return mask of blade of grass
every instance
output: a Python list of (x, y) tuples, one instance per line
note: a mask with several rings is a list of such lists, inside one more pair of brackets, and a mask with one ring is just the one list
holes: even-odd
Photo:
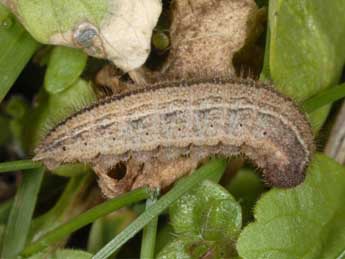
[(144, 212), (124, 230), (100, 250), (92, 259), (104, 259), (109, 257), (112, 253), (118, 249), (138, 232), (154, 218), (158, 216), (162, 212), (166, 209), (175, 201), (189, 190), (194, 187), (199, 183), (208, 178), (213, 174), (221, 174), (224, 172), (226, 165), (226, 161), (221, 159), (216, 159), (211, 161), (202, 167), (195, 171), (192, 175), (188, 177), (183, 179), (176, 184), (173, 189), (166, 194), (147, 210)]
[(47, 233), (55, 229), (68, 221), (78, 215), (84, 212), (91, 207), (88, 201), (93, 202), (91, 198), (94, 193), (90, 187), (93, 183), (94, 177), (94, 173), (85, 171), (83, 175), (78, 175), (74, 177), (70, 177), (70, 179), (66, 185), (64, 190), (56, 203), (49, 211), (33, 220), (31, 225), (30, 234), (31, 240), (37, 240)]
[[(157, 230), (158, 220), (158, 216), (154, 218), (145, 226), (145, 227), (143, 231), (141, 248), (140, 257), (141, 259), (150, 258), (154, 258), (155, 246)], [(159, 190), (157, 190), (152, 197), (148, 198), (146, 202), (146, 210), (150, 210), (150, 207), (154, 204), (155, 204), (159, 195)]]
[(0, 225), (3, 224), (4, 224), (8, 221), (8, 217), (12, 206), (13, 204), (13, 199), (10, 199), (4, 202), (0, 205)]
[(26, 64), (30, 59), (38, 47), (39, 45), (14, 18), (4, 6), (0, 4), (0, 12), (2, 20), (0, 27), (0, 98), (0, 102), (1, 102), (23, 69)]
[(23, 174), (23, 178), (15, 197), (10, 213), (6, 227), (3, 241), (3, 245), (1, 253), (1, 258), (12, 258), (18, 255), (25, 245), (29, 231), (32, 217), (37, 199), (38, 194), (41, 184), (43, 177), (44, 172), (44, 168), (42, 166), (41, 168), (29, 170), (29, 171)]
[(24, 256), (29, 256), (42, 250), (51, 244), (62, 239), (70, 234), (75, 231), (99, 218), (108, 214), (118, 209), (131, 204), (150, 197), (151, 193), (148, 188), (142, 188), (126, 193), (113, 199), (107, 201), (93, 208), (78, 216), (48, 233), (34, 243), (30, 244), (20, 253)]
[(0, 173), (15, 171), (21, 170), (36, 169), (42, 167), (42, 163), (38, 162), (35, 162), (31, 160), (19, 160), (15, 161), (5, 162), (0, 163)]
[(345, 97), (345, 83), (338, 85), (337, 86), (328, 88), (320, 92), (316, 95), (306, 100), (303, 104), (303, 108), (305, 112), (310, 113), (330, 103), (332, 103), (344, 97)]

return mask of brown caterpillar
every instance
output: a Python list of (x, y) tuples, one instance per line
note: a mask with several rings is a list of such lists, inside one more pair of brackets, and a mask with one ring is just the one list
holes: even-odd
[[(163, 187), (168, 185), (197, 166), (199, 161), (213, 155), (218, 155), (227, 157), (243, 154), (263, 170), (264, 179), (268, 184), (278, 187), (293, 187), (302, 182), (305, 176), (305, 170), (314, 151), (313, 135), (309, 124), (304, 115), (292, 101), (278, 93), (268, 85), (261, 85), (250, 79), (219, 78), (207, 80), (192, 80), (161, 83), (129, 93), (108, 98), (73, 115), (57, 126), (50, 132), (36, 150), (35, 160), (42, 161), (50, 170), (63, 163), (81, 162), (89, 164), (94, 168), (100, 179), (100, 185), (107, 196), (112, 196), (145, 185)], [(111, 177), (112, 169), (121, 163), (127, 166), (126, 174), (121, 180)]]

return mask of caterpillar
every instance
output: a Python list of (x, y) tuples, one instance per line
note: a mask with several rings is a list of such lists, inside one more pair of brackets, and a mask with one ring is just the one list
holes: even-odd
[[(211, 156), (229, 157), (243, 154), (261, 169), (265, 182), (271, 186), (286, 188), (296, 186), (304, 180), (307, 166), (315, 149), (311, 127), (304, 114), (293, 101), (277, 92), (271, 85), (257, 82), (251, 79), (229, 78), (212, 78), (171, 81), (153, 84), (144, 88), (120, 95), (109, 97), (74, 114), (51, 130), (36, 149), (34, 161), (42, 161), (50, 170), (64, 163), (82, 162), (91, 165), (99, 177), (100, 186), (107, 196), (112, 197), (129, 190), (145, 185), (160, 187), (165, 187), (183, 175), (197, 167), (199, 162)], [(112, 175), (119, 165), (127, 166), (125, 176)]]

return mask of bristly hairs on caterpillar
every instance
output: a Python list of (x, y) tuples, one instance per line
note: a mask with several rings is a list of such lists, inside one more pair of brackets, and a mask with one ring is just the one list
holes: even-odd
[(237, 73), (236, 73), (239, 78), (249, 78), (254, 80), (257, 81), (259, 80), (259, 75), (255, 73), (255, 72), (252, 68), (247, 66), (241, 65)]
[(230, 80), (230, 79), (239, 81), (252, 81), (253, 85), (256, 84), (270, 86), (264, 82), (257, 81), (257, 78), (253, 75), (246, 73), (239, 76), (229, 71), (225, 73), (216, 72), (211, 70), (209, 71), (205, 71), (198, 73), (193, 73), (192, 75), (185, 77), (181, 77), (180, 75), (164, 74), (158, 74), (153, 83), (148, 83), (143, 85), (143, 87), (148, 87), (148, 86), (164, 84), (175, 82), (180, 82), (183, 86), (184, 82), (197, 81), (201, 81), (203, 80), (208, 81), (212, 81), (216, 83), (221, 80)]
[(46, 135), (60, 123), (73, 114), (79, 111), (83, 108), (88, 106), (93, 103), (97, 102), (97, 99), (96, 101), (91, 99), (92, 98), (87, 98), (84, 96), (80, 97), (77, 98), (79, 99), (74, 99), (64, 107), (59, 107), (55, 113), (54, 111), (54, 117), (50, 116), (48, 120), (42, 126), (37, 134), (37, 140), (38, 140), (37, 144), (39, 144)]

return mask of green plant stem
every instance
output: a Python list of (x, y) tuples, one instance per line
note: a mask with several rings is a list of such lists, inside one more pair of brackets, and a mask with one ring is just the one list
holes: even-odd
[[(143, 231), (143, 232), (140, 257), (142, 259), (150, 258), (154, 258), (155, 247), (157, 231), (158, 219), (158, 217), (155, 217), (146, 225)], [(158, 191), (149, 199), (147, 199), (146, 204), (146, 210), (150, 210), (151, 206), (156, 203), (158, 195), (159, 195), (159, 191)]]
[(110, 213), (118, 209), (128, 205), (150, 197), (150, 190), (147, 188), (141, 188), (136, 190), (129, 192), (118, 197), (107, 201), (95, 207), (76, 217), (68, 222), (49, 232), (41, 238), (35, 242), (29, 245), (22, 251), (21, 255), (25, 256), (29, 256), (42, 250), (51, 244), (67, 236), (71, 233), (92, 222), (97, 219)]
[(32, 217), (36, 203), (38, 194), (41, 184), (43, 177), (44, 172), (44, 168), (39, 168), (30, 170), (23, 175), (23, 179), (14, 199), (13, 205), (12, 205), (5, 231), (3, 242), (3, 247), (1, 253), (1, 258), (12, 258), (17, 256), (20, 251), (24, 248), (30, 228)]
[(147, 210), (141, 214), (138, 218), (99, 251), (92, 259), (104, 259), (109, 257), (112, 253), (118, 249), (138, 232), (154, 218), (158, 216), (162, 212), (166, 209), (175, 201), (189, 190), (197, 185), (197, 184), (210, 177), (211, 175), (216, 173), (221, 174), (223, 173), (227, 164), (225, 160), (220, 159), (216, 159), (209, 162), (209, 163), (195, 171), (192, 175), (188, 177), (183, 179), (176, 184), (173, 189), (166, 194)]
[(330, 103), (332, 103), (344, 97), (345, 97), (345, 83), (338, 85), (337, 86), (328, 88), (320, 92), (316, 95), (306, 100), (303, 104), (303, 108), (305, 112), (310, 113)]
[(38, 168), (42, 167), (42, 163), (39, 162), (35, 162), (31, 160), (18, 160), (16, 161), (4, 162), (0, 163), (0, 173), (8, 172), (12, 171), (25, 170)]

